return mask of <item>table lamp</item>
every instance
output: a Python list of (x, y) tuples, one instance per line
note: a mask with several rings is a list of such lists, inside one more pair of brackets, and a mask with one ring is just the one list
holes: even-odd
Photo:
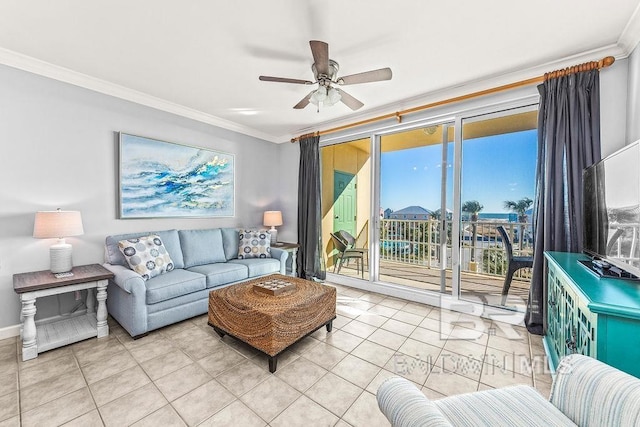
[(270, 242), (272, 245), (277, 243), (277, 231), (275, 226), (279, 226), (283, 225), (282, 215), (281, 211), (264, 211), (263, 222), (264, 226), (270, 226), (269, 232), (270, 234)]
[(73, 266), (72, 261), (72, 245), (65, 242), (65, 237), (81, 235), (84, 233), (80, 211), (63, 211), (59, 209), (55, 211), (42, 211), (36, 212), (34, 226), (33, 237), (38, 238), (58, 238), (58, 242), (50, 247), (50, 269), (52, 273), (57, 274), (70, 272)]

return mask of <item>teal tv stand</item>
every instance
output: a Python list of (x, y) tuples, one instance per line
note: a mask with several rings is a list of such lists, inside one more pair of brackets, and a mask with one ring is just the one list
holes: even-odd
[(588, 259), (585, 255), (575, 253), (545, 252), (548, 267), (547, 330), (544, 340), (545, 349), (552, 372), (555, 372), (559, 359), (568, 354), (579, 353), (595, 358), (630, 374), (640, 378), (640, 284), (636, 281), (598, 277), (577, 261)]

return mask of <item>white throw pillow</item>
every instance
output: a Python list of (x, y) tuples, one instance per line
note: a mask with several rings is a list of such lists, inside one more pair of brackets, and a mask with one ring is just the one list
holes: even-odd
[(128, 263), (131, 269), (141, 275), (145, 281), (151, 278), (170, 271), (174, 270), (174, 265), (162, 241), (158, 235), (151, 235), (119, 241), (118, 246)]

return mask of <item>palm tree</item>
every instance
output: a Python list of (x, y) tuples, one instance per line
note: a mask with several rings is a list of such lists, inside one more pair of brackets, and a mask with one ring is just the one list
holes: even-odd
[(518, 218), (517, 219), (519, 223), (518, 229), (519, 231), (519, 249), (522, 250), (523, 232), (523, 224), (528, 222), (528, 217), (526, 211), (533, 205), (533, 200), (527, 197), (525, 197), (517, 201), (504, 201), (504, 207), (518, 214)]
[(465, 201), (462, 207), (462, 211), (470, 214), (470, 219), (472, 227), (472, 238), (471, 261), (475, 263), (475, 247), (477, 235), (477, 229), (478, 213), (485, 207), (476, 200)]

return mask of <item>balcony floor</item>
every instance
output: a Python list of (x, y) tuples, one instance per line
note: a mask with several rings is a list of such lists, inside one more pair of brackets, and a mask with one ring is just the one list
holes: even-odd
[[(381, 263), (380, 280), (384, 282), (398, 284), (421, 289), (440, 292), (440, 270), (412, 264), (382, 260)], [(481, 299), (490, 305), (500, 306), (504, 278), (499, 276), (491, 276), (466, 272), (461, 272), (461, 296), (465, 299)], [(519, 311), (524, 309), (528, 296), (530, 282), (514, 278), (511, 284), (507, 306), (516, 307)], [(358, 278), (362, 277), (356, 270), (355, 261), (341, 267), (340, 275)], [(451, 293), (451, 271), (446, 271), (447, 278), (446, 293)], [(364, 278), (368, 279), (368, 270), (365, 266)], [(328, 269), (332, 271), (333, 266)]]

